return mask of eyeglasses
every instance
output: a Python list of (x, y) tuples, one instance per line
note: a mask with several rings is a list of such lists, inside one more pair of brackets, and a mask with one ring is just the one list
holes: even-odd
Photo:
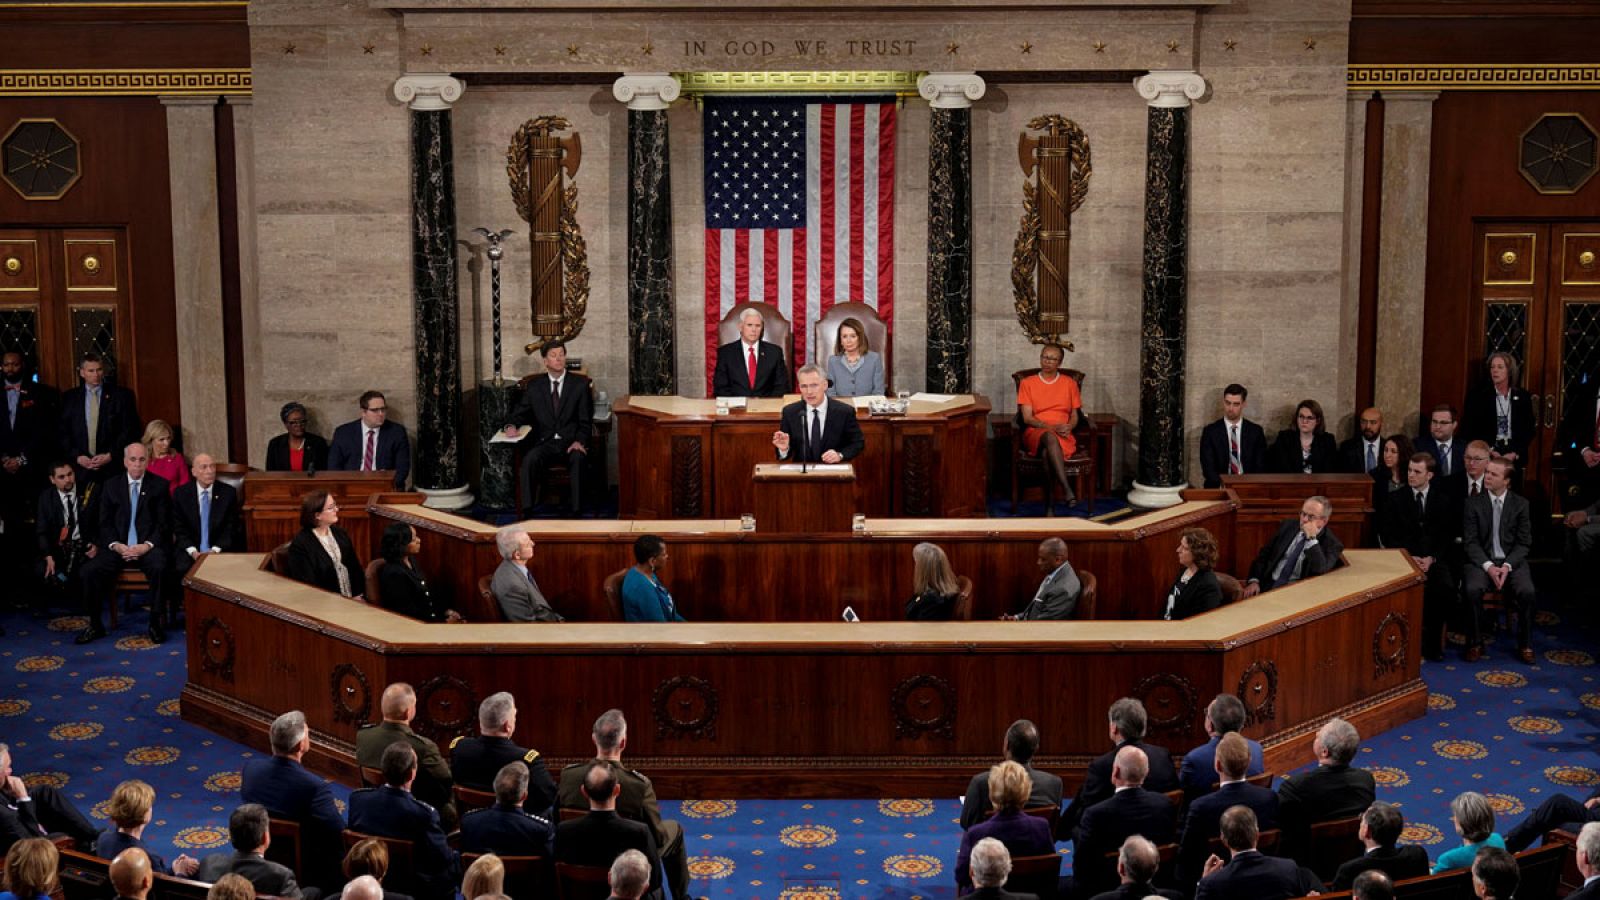
[(1430, 421), (1430, 424), (1436, 426), (1447, 426), (1454, 424), (1454, 420), (1443, 420), (1435, 419)]
[(379, 413), (383, 413), (387, 411), (386, 405), (385, 407), (379, 407), (369, 408), (365, 410), (366, 412)]
[(1324, 519), (1327, 518), (1320, 514), (1307, 512), (1303, 510), (1300, 513), (1300, 518), (1309, 520)]

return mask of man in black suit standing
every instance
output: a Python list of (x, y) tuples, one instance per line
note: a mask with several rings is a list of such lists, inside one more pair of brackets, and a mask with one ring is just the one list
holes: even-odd
[(1264, 546), (1252, 564), (1242, 597), (1249, 598), (1271, 589), (1326, 573), (1337, 565), (1344, 548), (1339, 540), (1327, 526), (1333, 511), (1332, 504), (1328, 497), (1312, 496), (1304, 502), (1298, 519), (1285, 519), (1271, 542)]
[(1463, 529), (1464, 547), (1467, 560), (1463, 573), (1463, 591), (1467, 607), (1467, 648), (1463, 658), (1471, 663), (1482, 657), (1481, 623), (1483, 595), (1490, 590), (1500, 590), (1516, 611), (1518, 620), (1518, 656), (1525, 664), (1532, 664), (1535, 658), (1531, 646), (1531, 624), (1535, 591), (1528, 562), (1532, 539), (1529, 505), (1526, 499), (1509, 490), (1514, 470), (1514, 464), (1502, 457), (1488, 461), (1484, 477), (1485, 492), (1466, 501)]
[(849, 461), (859, 455), (865, 443), (853, 406), (826, 397), (826, 382), (820, 368), (814, 365), (806, 365), (799, 370), (797, 378), (801, 401), (784, 406), (779, 430), (774, 433), (772, 441), (779, 459), (830, 464)]
[(1125, 747), (1135, 747), (1144, 752), (1148, 763), (1144, 786), (1150, 790), (1162, 792), (1178, 789), (1179, 781), (1169, 753), (1163, 748), (1142, 742), (1149, 724), (1146, 709), (1138, 699), (1125, 697), (1117, 700), (1108, 708), (1108, 729), (1114, 748), (1091, 761), (1079, 791), (1060, 819), (1057, 831), (1058, 839), (1076, 838), (1081, 817), (1093, 806), (1111, 797), (1115, 790), (1111, 779), (1117, 753)]
[(102, 596), (115, 601), (111, 588), (123, 568), (138, 568), (149, 581), (151, 610), (148, 637), (153, 643), (163, 643), (166, 637), (163, 587), (170, 564), (171, 512), (169, 483), (159, 476), (147, 472), (148, 452), (143, 443), (129, 443), (123, 453), (123, 471), (103, 483), (98, 501), (98, 552), (85, 569), (88, 625), (75, 639), (80, 645), (106, 635), (101, 615)]
[(653, 831), (646, 823), (623, 819), (616, 811), (617, 800), (621, 793), (621, 785), (609, 767), (597, 761), (586, 768), (581, 789), (588, 801), (590, 810), (587, 815), (561, 822), (556, 829), (555, 850), (556, 862), (585, 866), (608, 866), (624, 851), (637, 850), (645, 856), (649, 864), (651, 893), (646, 896), (661, 897), (660, 861)]
[(1413, 454), (1407, 465), (1407, 489), (1393, 494), (1383, 506), (1379, 530), (1385, 548), (1405, 548), (1426, 576), (1421, 643), (1423, 657), (1437, 662), (1442, 659), (1445, 624), (1460, 595), (1456, 574), (1459, 570), (1458, 545), (1463, 514), (1460, 497), (1452, 491), (1433, 488), (1438, 458), (1431, 453), (1419, 451)]
[(1292, 860), (1265, 856), (1256, 849), (1259, 833), (1255, 814), (1245, 806), (1234, 806), (1224, 813), (1221, 822), (1221, 834), (1224, 843), (1231, 853), (1231, 858), (1226, 864), (1215, 854), (1209, 858), (1195, 894), (1196, 900), (1285, 900), (1323, 891), (1324, 887), (1314, 874)]
[(411, 465), (409, 439), (405, 427), (387, 419), (388, 408), (385, 396), (378, 390), (364, 392), (359, 399), (361, 414), (358, 419), (338, 426), (330, 443), (328, 455), (328, 469), (332, 471), (370, 471), (391, 470), (395, 472), (394, 486), (398, 490), (404, 489)]
[(740, 340), (718, 347), (713, 379), (713, 392), (715, 397), (780, 397), (788, 393), (790, 385), (786, 362), (782, 350), (775, 344), (761, 340), (764, 324), (760, 311), (747, 307), (739, 316)]
[(1458, 424), (1456, 409), (1450, 404), (1438, 404), (1431, 410), (1429, 416), (1428, 433), (1417, 436), (1414, 442), (1414, 449), (1419, 452), (1425, 452), (1435, 456), (1438, 466), (1436, 474), (1444, 478), (1451, 478), (1463, 471), (1466, 441), (1457, 439), (1455, 434)]
[(1382, 464), (1383, 416), (1380, 410), (1374, 407), (1362, 411), (1358, 420), (1358, 433), (1342, 443), (1339, 449), (1341, 470), (1352, 473), (1367, 473)]
[(175, 540), (175, 570), (180, 582), (201, 554), (209, 552), (237, 552), (246, 549), (237, 493), (232, 486), (217, 480), (215, 460), (209, 454), (201, 453), (195, 456), (192, 465), (193, 479), (178, 488), (173, 496)]
[(1244, 410), (1248, 394), (1247, 388), (1234, 382), (1223, 389), (1222, 418), (1205, 426), (1201, 433), (1200, 456), (1204, 487), (1210, 489), (1220, 488), (1223, 474), (1258, 474), (1266, 471), (1266, 441), (1263, 429), (1259, 424), (1244, 418)]
[(84, 609), (87, 605), (83, 575), (85, 566), (98, 552), (94, 529), (95, 517), (84, 506), (82, 491), (77, 487), (75, 469), (69, 462), (60, 461), (49, 465), (49, 488), (38, 496), (35, 518), (35, 528), (39, 557), (38, 572), (48, 591), (73, 609)]
[(1106, 855), (1118, 849), (1129, 836), (1139, 835), (1157, 844), (1170, 843), (1175, 835), (1175, 808), (1165, 795), (1146, 789), (1144, 783), (1148, 770), (1148, 759), (1143, 751), (1134, 746), (1124, 746), (1116, 752), (1111, 778), (1114, 791), (1112, 796), (1089, 808), (1083, 813), (1074, 843), (1074, 893), (1081, 897), (1111, 887), (1116, 880), (1114, 872), (1105, 862)]
[(1397, 806), (1376, 800), (1363, 814), (1358, 835), (1365, 847), (1363, 855), (1340, 865), (1331, 886), (1332, 890), (1350, 890), (1357, 876), (1366, 871), (1375, 870), (1381, 871), (1394, 881), (1420, 877), (1429, 874), (1429, 861), (1427, 851), (1418, 845), (1397, 846), (1404, 827), (1404, 818)]
[(82, 384), (65, 392), (61, 400), (60, 436), (63, 451), (78, 469), (79, 480), (88, 488), (101, 484), (119, 472), (116, 449), (141, 439), (141, 421), (133, 394), (125, 388), (106, 383), (104, 362), (99, 354), (85, 353), (78, 369)]
[(56, 455), (55, 438), (59, 415), (56, 411), (54, 392), (46, 386), (33, 383), (28, 379), (22, 354), (15, 352), (0, 354), (0, 395), (5, 401), (0, 407), (0, 524), (0, 566), (9, 571), (20, 569), (31, 556), (26, 523), (44, 483), (47, 465)]
[(593, 427), (594, 410), (590, 379), (580, 374), (567, 372), (565, 343), (551, 340), (541, 348), (545, 371), (529, 381), (505, 429), (512, 436), (523, 426), (533, 426), (523, 443), (520, 502), (524, 517), (530, 517), (540, 496), (541, 483), (551, 463), (565, 462), (568, 468), (571, 514), (576, 517), (581, 511), (581, 478)]

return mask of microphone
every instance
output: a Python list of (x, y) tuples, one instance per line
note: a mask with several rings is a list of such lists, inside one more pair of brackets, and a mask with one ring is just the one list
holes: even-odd
[(800, 417), (801, 421), (800, 435), (801, 435), (800, 445), (801, 449), (800, 453), (803, 475), (808, 471), (809, 453), (808, 431), (805, 413), (809, 406), (802, 400), (801, 403), (802, 408)]

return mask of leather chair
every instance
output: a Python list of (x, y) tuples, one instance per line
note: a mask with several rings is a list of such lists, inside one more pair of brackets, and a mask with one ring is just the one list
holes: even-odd
[[(549, 462), (547, 471), (555, 473), (553, 477), (547, 478), (540, 485), (545, 491), (556, 492), (560, 502), (565, 502), (571, 477), (564, 457), (557, 461)], [(514, 502), (520, 504), (522, 493), (523, 454), (524, 444), (518, 441), (513, 450), (513, 482)], [(546, 372), (542, 368), (525, 376), (518, 381), (512, 406), (513, 410), (533, 380)], [(604, 454), (595, 457), (596, 442), (592, 437), (588, 445), (590, 453), (585, 462), (594, 457), (599, 460), (603, 471)], [(582, 491), (585, 497), (591, 496), (591, 491), (605, 488), (604, 483), (596, 481), (595, 486)], [(569, 367), (566, 371), (588, 377), (583, 367)], [(593, 378), (589, 378), (591, 401), (595, 401), (596, 387)], [(535, 503), (542, 503), (543, 497), (533, 497)], [(586, 467), (592, 470), (595, 466), (591, 465)]]
[(271, 566), (271, 571), (283, 576), (288, 577), (290, 542), (284, 542), (273, 549), (270, 555), (269, 562)]
[(888, 325), (878, 315), (876, 310), (864, 303), (856, 302), (834, 304), (814, 325), (814, 345), (809, 357), (826, 370), (827, 359), (834, 354), (840, 325), (848, 318), (856, 318), (862, 325), (867, 342), (867, 349), (879, 353), (884, 363), (886, 393), (892, 395), (891, 342)]
[[(347, 829), (341, 833), (343, 845), (346, 852), (362, 841), (370, 839), (380, 842), (389, 854), (389, 867), (384, 883), (385, 888), (414, 897), (418, 896), (418, 888), (416, 880), (415, 845), (411, 840), (368, 834)], [(367, 770), (363, 768), (364, 775)]]
[(1076, 570), (1081, 586), (1080, 595), (1074, 609), (1073, 620), (1090, 621), (1096, 619), (1097, 589), (1097, 578), (1093, 573), (1086, 570)]
[[(455, 783), (452, 787), (452, 793), (458, 812), (462, 815), (471, 810), (487, 808), (494, 806), (496, 802), (496, 795), (491, 791), (484, 791), (466, 787)], [(463, 868), (467, 865), (464, 860)]]
[(971, 579), (965, 576), (959, 576), (957, 579), (958, 597), (952, 613), (952, 620), (965, 621), (971, 621), (973, 612), (973, 584)]
[(717, 338), (718, 346), (740, 340), (739, 318), (745, 309), (754, 309), (762, 315), (764, 326), (762, 339), (779, 347), (790, 373), (790, 383), (793, 384), (794, 357), (791, 323), (773, 306), (762, 302), (746, 302), (734, 306), (718, 323)]
[(613, 621), (620, 622), (624, 620), (620, 593), (623, 581), (630, 569), (625, 568), (607, 576), (603, 583), (603, 592)]
[[(480, 576), (477, 580), (477, 588), (480, 598), (486, 609), (494, 610), (498, 612), (500, 608), (491, 588), (492, 574)], [(503, 611), (499, 616), (500, 621), (505, 621)]]
[(1011, 875), (1006, 880), (1005, 887), (1009, 892), (1032, 894), (1043, 900), (1052, 900), (1057, 897), (1057, 888), (1062, 857), (1058, 854), (1052, 853), (1037, 856), (1013, 857)]
[(1231, 575), (1220, 572), (1215, 572), (1222, 595), (1222, 605), (1227, 605), (1238, 601), (1242, 596), (1243, 586), (1239, 579)]
[(381, 607), (381, 601), (378, 574), (386, 561), (381, 557), (376, 557), (365, 566), (365, 600), (368, 605)]
[[(1023, 441), (1024, 427), (1020, 407), (1013, 419), (1012, 494), (1012, 508), (1014, 513), (1023, 492), (1023, 478), (1042, 483), (1047, 517), (1053, 514), (1053, 477), (1042, 457), (1027, 452)], [(1089, 452), (1094, 434), (1093, 420), (1086, 409), (1080, 409), (1078, 423), (1073, 432), (1076, 443), (1075, 453), (1065, 461), (1066, 474), (1073, 482), (1078, 499), (1084, 502), (1087, 509), (1092, 513), (1095, 497), (1095, 463)], [(1020, 388), (1021, 381), (1041, 371), (1036, 367), (1012, 372), (1014, 388)], [(1078, 370), (1062, 368), (1060, 372), (1076, 380), (1081, 396), (1085, 373)]]
[(267, 860), (279, 863), (287, 867), (299, 877), (303, 871), (302, 866), (302, 839), (300, 823), (293, 820), (269, 817), (269, 834), (271, 838), (268, 849), (264, 855)]
[(253, 470), (248, 464), (228, 462), (216, 464), (216, 471), (217, 479), (229, 485), (239, 494), (241, 499), (243, 496), (243, 480)]
[(1314, 823), (1310, 827), (1309, 858), (1301, 861), (1326, 883), (1332, 880), (1339, 866), (1344, 862), (1361, 856), (1366, 850), (1359, 837), (1361, 815), (1351, 817)]
[[(538, 856), (516, 856), (498, 855), (504, 870), (505, 894), (510, 897), (519, 898), (549, 897), (555, 895), (554, 873), (551, 860)], [(484, 854), (474, 853), (461, 853), (463, 872)]]
[(609, 870), (605, 867), (587, 866), (580, 866), (557, 862), (555, 868), (558, 900), (606, 900), (611, 894), (608, 881)]

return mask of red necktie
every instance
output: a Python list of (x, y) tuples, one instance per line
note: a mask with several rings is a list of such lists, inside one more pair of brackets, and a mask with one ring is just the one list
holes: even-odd
[(373, 471), (375, 462), (375, 440), (376, 432), (368, 430), (362, 467), (362, 471)]
[(756, 359), (755, 349), (753, 346), (749, 348), (747, 365), (749, 385), (753, 390), (756, 383), (757, 362)]

